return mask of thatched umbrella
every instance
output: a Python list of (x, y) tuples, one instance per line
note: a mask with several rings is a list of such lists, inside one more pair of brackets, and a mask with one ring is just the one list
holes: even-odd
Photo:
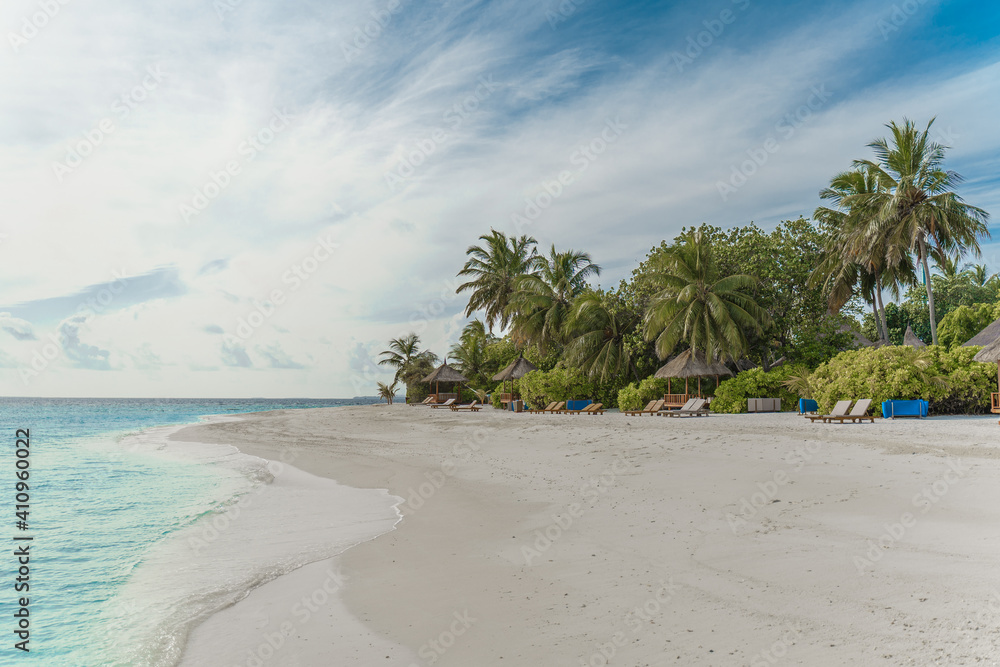
[(440, 382), (447, 382), (460, 383), (469, 381), (462, 374), (450, 366), (445, 362), (426, 377), (421, 380), (421, 382), (436, 383), (435, 395), (439, 394), (439, 386)]
[(921, 348), (926, 347), (926, 344), (914, 334), (912, 327), (908, 325), (903, 340), (903, 345), (910, 346), (916, 348)]
[(498, 373), (492, 379), (495, 381), (500, 381), (504, 383), (511, 380), (511, 398), (513, 398), (513, 381), (522, 377), (528, 373), (537, 369), (537, 367), (525, 359), (521, 356)]
[(718, 384), (718, 377), (722, 375), (731, 375), (731, 371), (723, 364), (717, 361), (708, 362), (702, 352), (689, 349), (680, 354), (657, 371), (653, 377), (664, 379), (668, 379), (668, 393), (670, 393), (669, 380), (673, 378), (685, 378), (685, 394), (688, 394), (688, 383), (690, 378), (697, 377), (699, 381), (698, 391), (700, 396), (701, 390), (700, 381), (702, 377), (715, 376)]

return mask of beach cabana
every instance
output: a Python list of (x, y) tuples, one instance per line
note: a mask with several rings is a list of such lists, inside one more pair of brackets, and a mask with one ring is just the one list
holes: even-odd
[(511, 393), (503, 392), (500, 400), (503, 405), (508, 405), (515, 399), (514, 390), (514, 380), (519, 379), (528, 373), (537, 369), (537, 367), (525, 359), (521, 356), (498, 373), (492, 379), (496, 381), (504, 382), (504, 390), (506, 390), (506, 382), (511, 381)]
[(991, 412), (995, 414), (1000, 413), (1000, 335), (975, 355), (974, 360), (979, 362), (994, 363), (998, 363), (998, 393), (991, 393)]
[(908, 325), (903, 340), (903, 345), (919, 349), (920, 348), (926, 347), (926, 344), (914, 334), (912, 327)]
[[(435, 403), (441, 403), (450, 398), (459, 399), (458, 384), (469, 381), (462, 374), (450, 366), (445, 362), (420, 381), (435, 385), (434, 400)], [(456, 385), (454, 394), (440, 394), (440, 382), (457, 384)]]
[[(726, 375), (731, 375), (731, 371), (722, 363), (714, 360), (709, 362), (702, 352), (689, 349), (680, 354), (657, 371), (653, 377), (664, 379), (668, 379), (668, 392), (664, 397), (664, 408), (682, 407), (691, 397), (689, 390), (689, 379), (698, 378), (698, 396), (701, 397), (701, 377), (715, 377), (718, 385), (719, 376)], [(685, 394), (673, 394), (670, 379), (685, 379)]]

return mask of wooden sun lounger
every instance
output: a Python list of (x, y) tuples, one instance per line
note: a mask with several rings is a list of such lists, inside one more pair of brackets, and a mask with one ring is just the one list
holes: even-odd
[(812, 422), (819, 420), (825, 421), (828, 419), (843, 416), (847, 414), (852, 402), (851, 400), (845, 400), (837, 402), (837, 403), (829, 415), (805, 415)]
[(579, 410), (565, 410), (563, 414), (603, 414), (603, 404), (599, 403), (592, 403)]
[(558, 403), (556, 402), (551, 402), (544, 408), (527, 410), (528, 413), (534, 414), (538, 414), (547, 412), (552, 410)]
[(707, 416), (710, 414), (710, 410), (706, 407), (707, 401), (706, 399), (693, 399), (694, 401), (693, 405), (687, 409), (673, 410), (660, 413), (672, 417), (695, 416)]
[(566, 412), (566, 403), (565, 401), (559, 402), (555, 404), (555, 406), (550, 409), (543, 410), (543, 412), (547, 412), (553, 414), (561, 413)]
[(479, 411), (482, 407), (477, 401), (473, 401), (471, 404), (465, 405), (451, 405), (450, 408), (453, 411), (467, 410), (470, 411)]
[(863, 420), (867, 420), (874, 424), (874, 417), (867, 414), (869, 408), (871, 403), (871, 399), (862, 399), (857, 401), (854, 407), (848, 414), (840, 416), (830, 416), (822, 421), (825, 423), (832, 423), (837, 420), (841, 424), (848, 420), (854, 423), (858, 423)]
[(637, 410), (624, 410), (623, 413), (630, 416), (641, 416), (645, 414), (653, 415), (660, 411), (663, 407), (664, 399), (652, 400), (644, 408)]
[(442, 403), (437, 403), (431, 404), (429, 405), (433, 408), (450, 407), (456, 403), (456, 399), (451, 398)]
[(660, 416), (669, 416), (670, 414), (691, 409), (700, 399), (692, 398), (686, 401), (680, 409), (671, 409), (667, 407), (666, 402), (656, 414)]
[(622, 413), (631, 416), (635, 416), (650, 412), (653, 406), (657, 401), (653, 400), (647, 403), (645, 407), (637, 410), (623, 410)]
[(428, 396), (422, 401), (418, 403), (416, 403), (410, 404), (414, 406), (419, 405), (428, 405), (432, 403), (433, 397), (434, 396)]

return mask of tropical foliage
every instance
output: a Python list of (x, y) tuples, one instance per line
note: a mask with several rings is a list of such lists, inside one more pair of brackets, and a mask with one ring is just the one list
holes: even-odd
[(747, 275), (724, 275), (715, 260), (710, 239), (699, 229), (682, 234), (681, 241), (659, 256), (653, 269), (652, 283), (660, 288), (652, 297), (644, 319), (646, 340), (655, 341), (655, 349), (661, 360), (669, 357), (683, 341), (689, 347), (704, 352), (708, 358), (725, 361), (739, 359), (748, 349), (747, 331), (761, 332), (770, 319), (749, 294), (757, 279)]
[(845, 352), (817, 368), (810, 379), (820, 410), (830, 410), (837, 401), (847, 397), (867, 397), (873, 399), (873, 414), (881, 415), (881, 401), (893, 399), (923, 399), (930, 402), (931, 411), (937, 413), (981, 413), (989, 411), (991, 392), (996, 390), (996, 365), (972, 361), (979, 347), (962, 347), (949, 351), (940, 346), (917, 349), (906, 346), (888, 346)]
[(747, 398), (780, 398), (783, 412), (797, 409), (799, 395), (790, 389), (787, 385), (790, 379), (809, 372), (803, 367), (787, 365), (766, 372), (761, 368), (755, 368), (740, 373), (736, 376), (721, 383), (712, 402), (712, 411), (727, 413), (746, 413), (748, 407)]
[[(792, 410), (796, 393), (813, 396), (827, 408), (836, 396), (926, 396), (939, 410), (982, 409), (986, 387), (983, 367), (971, 364), (968, 348), (957, 348), (1000, 315), (1000, 279), (984, 266), (963, 264), (964, 257), (979, 254), (981, 240), (987, 237), (987, 213), (964, 202), (955, 190), (963, 179), (943, 165), (947, 148), (931, 140), (929, 123), (923, 130), (907, 119), (887, 124), (890, 136), (869, 143), (873, 158), (856, 160), (822, 189), (813, 222), (802, 218), (782, 222), (767, 232), (752, 223), (727, 229), (706, 225), (682, 229), (679, 235), (656, 246), (616, 289), (593, 284), (602, 271), (589, 253), (552, 246), (542, 255), (533, 237), (510, 236), (493, 228), (467, 249), (457, 293), (469, 295), (464, 314), (472, 318), (448, 352), (449, 360), (468, 380), (463, 397), (491, 392), (495, 407), (502, 389), (492, 377), (522, 355), (539, 369), (516, 381), (521, 395), (532, 405), (574, 398), (591, 398), (612, 407), (637, 408), (666, 391), (667, 382), (650, 377), (672, 356), (691, 348), (725, 364), (736, 376), (721, 383), (703, 381), (703, 390), (714, 394), (716, 411), (744, 411), (747, 397), (780, 396)], [(413, 334), (391, 341), (378, 362), (395, 370), (394, 380), (406, 383), (408, 400), (418, 400), (428, 389), (419, 382), (439, 361)], [(944, 343), (921, 351), (896, 349), (909, 325), (923, 341)], [(854, 351), (866, 338), (883, 343), (884, 348)]]

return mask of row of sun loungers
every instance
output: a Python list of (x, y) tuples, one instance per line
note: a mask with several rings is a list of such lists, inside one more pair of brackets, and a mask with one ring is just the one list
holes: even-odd
[(526, 412), (533, 414), (604, 414), (603, 404), (599, 403), (592, 403), (583, 408), (574, 410), (570, 410), (566, 408), (566, 401), (561, 402), (552, 402), (544, 408), (539, 409), (527, 410)]
[(837, 403), (829, 415), (806, 415), (811, 422), (821, 421), (823, 423), (843, 423), (848, 420), (854, 423), (859, 423), (866, 420), (874, 424), (874, 417), (867, 414), (872, 401), (869, 399), (862, 399), (857, 401), (851, 410), (851, 400), (844, 400)]

